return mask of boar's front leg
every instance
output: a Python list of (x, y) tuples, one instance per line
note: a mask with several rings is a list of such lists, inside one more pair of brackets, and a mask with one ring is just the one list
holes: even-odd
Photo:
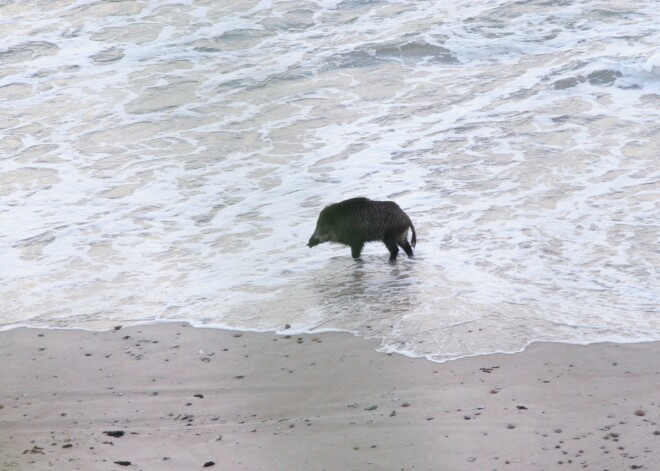
[(351, 247), (352, 257), (355, 259), (359, 259), (364, 245), (363, 243), (354, 243)]

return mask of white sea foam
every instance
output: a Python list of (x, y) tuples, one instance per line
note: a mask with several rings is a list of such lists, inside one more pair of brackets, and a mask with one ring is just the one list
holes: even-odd
[[(198, 1), (105, 2), (64, 0), (50, 3), (24, 2), (0, 6), (0, 99), (7, 105), (0, 110), (0, 294), (0, 329), (20, 325), (60, 327), (109, 328), (118, 323), (183, 320), (204, 326), (285, 332), (343, 330), (382, 339), (382, 350), (440, 359), (498, 351), (516, 352), (534, 340), (585, 342), (660, 340), (658, 225), (660, 99), (658, 2), (629, 5), (613, 1), (554, 2), (473, 1), (468, 3), (361, 1), (237, 2), (234, 6)], [(304, 246), (324, 205), (357, 195), (396, 200), (411, 215), (419, 234), (416, 258), (389, 265), (383, 245), (367, 245), (362, 263), (354, 263), (346, 247), (324, 245), (311, 250)]]

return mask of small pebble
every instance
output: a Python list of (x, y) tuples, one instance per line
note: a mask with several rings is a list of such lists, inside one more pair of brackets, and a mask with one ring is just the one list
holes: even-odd
[(639, 410), (636, 410), (634, 414), (637, 416), (643, 416), (645, 415), (645, 411), (641, 409), (637, 409)]
[(207, 468), (205, 467), (210, 467), (215, 465), (215, 462), (211, 461), (206, 462), (203, 466), (203, 467)]
[(513, 424), (508, 424), (507, 427), (509, 429), (514, 429), (517, 427)]

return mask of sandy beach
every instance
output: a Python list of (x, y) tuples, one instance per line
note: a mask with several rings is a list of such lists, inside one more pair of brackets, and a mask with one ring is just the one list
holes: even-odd
[(295, 335), (287, 337), (268, 333), (244, 333), (195, 328), (180, 324), (160, 324), (119, 328), (109, 331), (18, 329), (0, 333), (0, 470), (192, 470), (196, 469), (249, 470), (525, 470), (590, 469), (601, 470), (660, 469), (660, 343), (575, 345), (536, 343), (520, 354), (476, 356), (442, 364), (377, 352), (378, 343), (345, 334)]

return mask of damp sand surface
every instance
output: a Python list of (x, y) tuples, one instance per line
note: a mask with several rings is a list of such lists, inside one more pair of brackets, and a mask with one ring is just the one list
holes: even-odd
[(104, 332), (74, 330), (16, 329), (0, 333), (0, 426), (0, 466), (3, 470), (96, 469), (178, 470), (183, 469), (289, 470), (293, 469), (358, 470), (455, 470), (658, 469), (660, 465), (660, 368), (657, 361), (660, 343), (570, 345), (553, 343), (533, 343), (522, 353), (482, 355), (443, 363), (375, 352), (378, 343), (342, 333), (292, 336), (193, 328), (183, 323), (132, 326)]

